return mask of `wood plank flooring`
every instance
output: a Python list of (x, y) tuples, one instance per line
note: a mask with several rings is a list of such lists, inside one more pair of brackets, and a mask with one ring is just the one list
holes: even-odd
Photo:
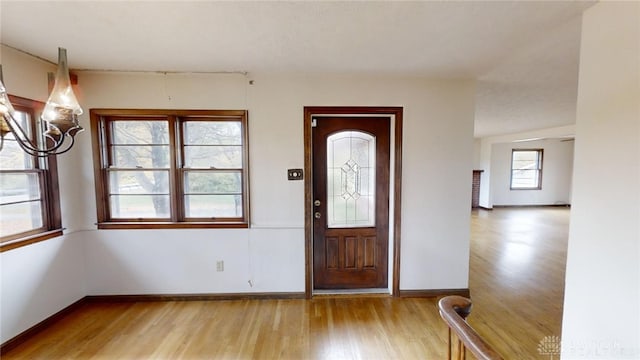
[[(437, 313), (436, 299), (412, 298), (400, 299), (380, 296), (336, 297), (318, 296), (311, 300), (268, 300), (88, 303), (21, 345), (2, 355), (2, 359), (310, 359), (445, 359), (447, 329)], [(472, 213), (472, 234), (470, 268), (470, 286), (474, 306), (468, 322), (507, 359), (538, 359), (537, 345), (544, 336), (560, 336), (569, 210), (561, 208), (509, 208), (490, 211), (476, 210)]]
[(562, 313), (564, 297), (564, 286), (570, 210), (563, 207), (542, 208), (497, 208), (492, 211), (477, 210), (472, 213), (472, 234), (470, 264), (470, 287), (473, 304), (473, 309), (468, 321), (493, 347), (507, 359), (541, 359), (537, 346), (545, 336), (561, 336)]

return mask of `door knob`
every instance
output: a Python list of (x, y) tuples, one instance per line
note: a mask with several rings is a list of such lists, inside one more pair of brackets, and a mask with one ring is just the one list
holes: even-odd
[(316, 219), (320, 219), (321, 218), (321, 214), (320, 212), (316, 212), (315, 211), (314, 216)]

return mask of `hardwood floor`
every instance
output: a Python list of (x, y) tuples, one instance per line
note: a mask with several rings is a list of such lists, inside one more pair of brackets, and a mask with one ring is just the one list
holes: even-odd
[(539, 359), (538, 344), (547, 336), (561, 336), (562, 311), (563, 307), (566, 255), (569, 225), (569, 209), (560, 207), (542, 208), (497, 208), (492, 211), (477, 210), (472, 213), (472, 235), (470, 265), (470, 286), (473, 303), (473, 310), (468, 321), (493, 347), (507, 359)]
[(261, 359), (363, 359), (386, 358), (390, 359), (441, 358), (445, 356), (446, 327), (435, 312), (435, 299), (393, 299), (389, 297), (341, 298), (315, 298), (311, 300), (270, 300), (202, 301), (88, 304), (69, 316), (9, 353), (3, 354), (2, 359), (32, 358), (53, 359)]
[[(88, 303), (19, 346), (2, 355), (2, 359), (177, 359), (445, 359), (447, 328), (437, 314), (436, 299), (369, 296), (357, 297), (334, 297), (318, 296), (311, 300), (267, 300)], [(560, 336), (569, 210), (562, 208), (511, 208), (489, 211), (477, 210), (472, 213), (472, 234), (470, 268), (470, 287), (474, 306), (468, 322), (507, 359), (539, 359), (537, 344), (546, 336)]]

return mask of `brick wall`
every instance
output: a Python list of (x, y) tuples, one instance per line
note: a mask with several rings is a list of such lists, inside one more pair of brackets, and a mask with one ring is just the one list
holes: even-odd
[(479, 207), (480, 182), (482, 170), (473, 170), (472, 187), (472, 208), (476, 208)]

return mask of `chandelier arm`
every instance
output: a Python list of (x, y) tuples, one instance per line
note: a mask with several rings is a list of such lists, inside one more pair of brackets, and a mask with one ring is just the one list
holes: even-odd
[(9, 113), (8, 116), (4, 116), (5, 119), (11, 131), (14, 136), (14, 138), (21, 149), (30, 155), (35, 156), (37, 149), (32, 142), (28, 137), (20, 125), (14, 122), (15, 120)]
[[(50, 155), (58, 155), (63, 154), (67, 152), (72, 148), (75, 143), (75, 135), (80, 132), (85, 131), (82, 127), (78, 125), (68, 130), (63, 134), (61, 136), (59, 141), (55, 141), (53, 137), (45, 134), (45, 136), (51, 138), (56, 144), (56, 146), (48, 149), (45, 151), (40, 151), (45, 155), (36, 155), (42, 157)], [(63, 148), (63, 150), (59, 150), (64, 143), (68, 143), (67, 147)], [(69, 139), (69, 141), (65, 141), (65, 137)], [(73, 133), (70, 131), (75, 130)]]
[[(71, 149), (75, 142), (75, 137), (73, 136), (69, 136), (70, 139), (69, 144), (67, 147), (62, 150), (47, 154), (43, 155), (37, 155), (35, 156), (41, 157), (45, 157), (49, 155), (58, 155), (63, 154), (67, 152)], [(61, 146), (64, 141), (60, 143)]]
[[(53, 141), (55, 145), (44, 150), (39, 148), (29, 138), (24, 130), (10, 113), (4, 116), (6, 121), (14, 136), (19, 146), (27, 153), (32, 156), (41, 157), (45, 157), (49, 155), (58, 155), (57, 149), (61, 147), (64, 142), (64, 136), (61, 136), (59, 140), (54, 140), (51, 136), (46, 136)], [(65, 152), (69, 150), (65, 148)]]
[(32, 150), (33, 149), (28, 148), (25, 146), (23, 146), (18, 140), (18, 145), (20, 145), (23, 151), (27, 154), (31, 156), (38, 157), (45, 157), (49, 155), (45, 155)]
[[(43, 158), (47, 157), (51, 155), (58, 155), (66, 152), (70, 150), (74, 142), (73, 138), (69, 146), (67, 146), (64, 150), (60, 151), (44, 151), (40, 150), (36, 151), (32, 149), (26, 147), (22, 147), (22, 150), (29, 155), (34, 157)], [(56, 149), (60, 147), (61, 143), (57, 145)], [(17, 143), (20, 145), (20, 142)]]
[[(46, 138), (51, 139), (51, 140), (54, 144), (54, 146), (47, 148), (43, 150), (41, 149), (37, 149), (36, 151), (40, 153), (47, 154), (58, 154), (57, 149), (58, 149), (63, 145), (66, 134), (61, 134), (59, 138), (59, 140), (55, 140), (55, 138), (45, 133), (43, 136), (45, 138), (44, 142), (46, 147)], [(54, 125), (49, 125), (52, 126)]]
[(25, 131), (24, 130), (15, 119), (11, 113), (7, 113), (2, 115), (4, 116), (6, 122), (10, 129), (12, 134), (14, 134), (14, 137), (17, 142), (21, 142), (25, 141), (25, 142), (29, 143), (30, 147), (35, 149), (35, 145), (30, 141)]
[(58, 155), (66, 152), (70, 150), (72, 145), (73, 145), (75, 140), (72, 136), (68, 146), (61, 151), (57, 151), (65, 143), (64, 137), (59, 140), (61, 141), (56, 141), (55, 147), (47, 148), (46, 150), (36, 149), (31, 149), (19, 142), (18, 143), (26, 153), (30, 155), (35, 157), (42, 158), (47, 157), (51, 155)]
[(45, 157), (52, 154), (49, 153), (45, 153), (41, 151), (34, 149), (33, 149), (25, 144), (19, 140), (16, 140), (17, 143), (21, 148), (24, 152), (31, 156), (38, 157)]

